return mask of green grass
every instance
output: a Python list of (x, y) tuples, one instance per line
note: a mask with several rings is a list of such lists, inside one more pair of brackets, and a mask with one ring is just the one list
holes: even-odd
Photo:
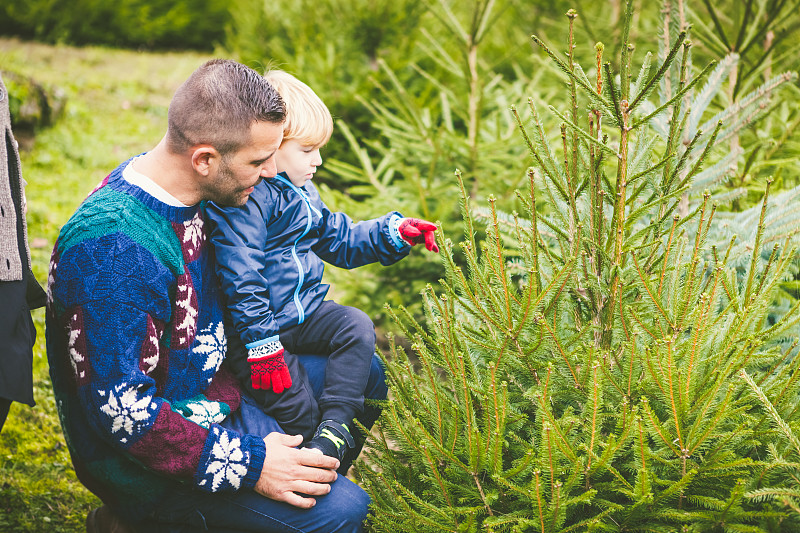
[[(27, 182), (29, 239), (34, 273), (43, 285), (46, 280), (49, 257), (59, 229), (86, 195), (120, 162), (130, 156), (149, 149), (159, 141), (165, 129), (167, 107), (173, 92), (184, 79), (208, 57), (194, 53), (142, 53), (95, 47), (80, 48), (44, 45), (0, 38), (0, 68), (30, 76), (49, 89), (62, 92), (66, 100), (65, 112), (56, 125), (37, 134), (31, 148), (22, 153), (22, 173)], [(38, 335), (34, 353), (34, 394), (37, 405), (33, 408), (14, 403), (0, 437), (0, 529), (3, 533), (20, 532), (83, 532), (86, 513), (100, 502), (76, 480), (61, 431), (51, 390), (44, 345), (44, 310), (33, 312)]]

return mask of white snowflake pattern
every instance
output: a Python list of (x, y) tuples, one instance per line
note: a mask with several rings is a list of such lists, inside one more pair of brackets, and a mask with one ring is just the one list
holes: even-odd
[(222, 422), (227, 416), (223, 413), (218, 402), (204, 401), (186, 403), (186, 407), (191, 413), (186, 418), (205, 428), (209, 428), (212, 424)]
[(182, 342), (188, 342), (194, 333), (196, 326), (196, 320), (198, 311), (192, 304), (192, 299), (193, 287), (188, 283), (178, 284), (177, 293), (181, 296), (186, 295), (177, 299), (177, 306), (181, 307), (185, 312), (182, 322), (176, 326), (176, 330), (185, 332), (185, 336), (180, 337)]
[(223, 482), (227, 482), (233, 489), (238, 489), (247, 471), (246, 461), (247, 457), (241, 448), (241, 440), (237, 437), (233, 437), (227, 432), (214, 428), (214, 433), (218, 438), (212, 448), (210, 461), (206, 470), (206, 476), (211, 476), (211, 491), (217, 491)]
[(196, 343), (193, 352), (207, 357), (202, 370), (207, 371), (212, 369), (217, 370), (221, 364), (226, 352), (227, 340), (224, 331), (222, 322), (215, 324), (211, 324), (196, 337)]
[(55, 281), (56, 272), (58, 267), (58, 263), (55, 258), (55, 254), (51, 259), (50, 266), (48, 271), (47, 288), (47, 304), (52, 310), (53, 306), (53, 288)]
[[(67, 343), (69, 346), (69, 361), (72, 365), (72, 369), (79, 378), (83, 378), (86, 377), (86, 370), (78, 370), (78, 365), (86, 360), (86, 356), (79, 352), (76, 346), (78, 338), (81, 334), (81, 328), (69, 327), (69, 339)], [(70, 320), (70, 324), (74, 324), (78, 319), (78, 313), (75, 313)]]
[(154, 325), (149, 324), (147, 338), (144, 342), (149, 342), (152, 347), (151, 351), (152, 355), (142, 359), (143, 363), (147, 366), (144, 370), (144, 374), (150, 374), (156, 367), (158, 363), (160, 355), (159, 340), (159, 335)]
[(184, 228), (183, 243), (191, 243), (191, 245), (188, 249), (188, 253), (191, 257), (204, 241), (205, 237), (203, 230), (203, 222), (198, 213), (192, 219), (184, 223)]
[[(129, 435), (133, 435), (137, 425), (151, 417), (149, 410), (151, 403), (151, 398), (147, 396), (138, 399), (137, 388), (122, 384), (109, 391), (107, 403), (101, 407), (101, 411), (111, 418), (112, 425), (111, 430), (113, 434), (123, 430)], [(104, 391), (100, 391), (100, 395), (104, 395)], [(127, 442), (124, 437), (121, 442)]]

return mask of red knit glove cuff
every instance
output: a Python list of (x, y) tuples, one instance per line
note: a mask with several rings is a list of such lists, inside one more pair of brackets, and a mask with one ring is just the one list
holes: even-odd
[(291, 376), (284, 359), (284, 349), (280, 341), (276, 340), (248, 349), (248, 361), (251, 371), (251, 381), (254, 389), (267, 390), (272, 389), (275, 393), (279, 394), (292, 385)]

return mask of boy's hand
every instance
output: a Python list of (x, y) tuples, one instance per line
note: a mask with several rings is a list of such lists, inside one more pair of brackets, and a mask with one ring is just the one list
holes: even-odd
[(435, 237), (434, 232), (438, 227), (434, 224), (424, 220), (413, 218), (404, 218), (398, 228), (399, 233), (402, 239), (411, 245), (424, 243), (427, 250), (438, 253), (439, 249), (435, 242)]
[(292, 380), (288, 368), (284, 360), (284, 348), (278, 339), (267, 344), (248, 349), (248, 363), (250, 364), (252, 385), (254, 389), (269, 390), (271, 387), (274, 393), (279, 394), (292, 386)]

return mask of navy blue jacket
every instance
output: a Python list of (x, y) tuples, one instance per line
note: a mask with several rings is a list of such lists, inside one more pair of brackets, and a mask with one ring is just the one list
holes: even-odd
[(401, 239), (397, 228), (403, 215), (393, 212), (376, 219), (354, 223), (345, 213), (330, 211), (321, 200), (315, 187), (309, 181), (302, 187), (294, 186), (284, 174), (258, 183), (245, 206), (235, 208), (222, 208), (210, 202), (206, 209), (220, 282), (236, 332), (248, 349), (277, 340), (280, 331), (302, 322), (314, 312), (326, 296), (329, 286), (321, 283), (325, 262), (348, 269), (376, 262), (387, 266), (407, 256), (411, 246)]

